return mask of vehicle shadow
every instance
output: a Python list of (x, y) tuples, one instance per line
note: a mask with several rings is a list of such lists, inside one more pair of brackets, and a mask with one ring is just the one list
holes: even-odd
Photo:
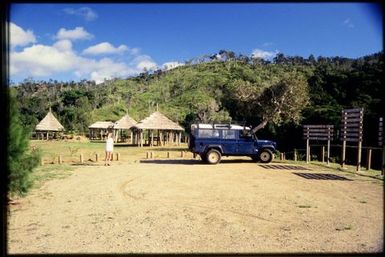
[[(211, 165), (213, 164), (209, 164), (200, 160), (188, 159), (155, 159), (153, 160), (140, 160), (140, 163), (149, 164), (169, 164), (196, 165)], [(250, 160), (223, 160), (219, 163), (221, 164), (225, 164), (242, 163), (255, 163), (254, 161)]]

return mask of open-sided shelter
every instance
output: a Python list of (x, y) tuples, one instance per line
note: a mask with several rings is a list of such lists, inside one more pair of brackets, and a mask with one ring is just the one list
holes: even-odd
[(61, 123), (58, 121), (51, 111), (50, 109), (49, 111), (45, 117), (37, 124), (35, 128), (35, 132), (37, 136), (38, 139), (47, 139), (47, 140), (52, 136), (53, 138), (57, 138), (59, 134), (60, 134), (65, 130)]
[(132, 127), (137, 124), (137, 122), (127, 114), (126, 115), (116, 122), (115, 123), (113, 128), (114, 130), (114, 141), (117, 142), (127, 141), (128, 139), (131, 144), (133, 143), (133, 131)]
[(113, 130), (114, 122), (110, 121), (97, 121), (89, 126), (89, 136), (90, 140), (103, 140), (107, 137), (108, 133), (109, 132)]
[(184, 129), (178, 124), (174, 122), (158, 111), (156, 111), (146, 118), (142, 120), (134, 126), (136, 132), (137, 142), (138, 146), (143, 146), (144, 140), (144, 135), (147, 130), (147, 141), (150, 146), (154, 146), (156, 141), (156, 145), (161, 146), (171, 144), (175, 144), (180, 145), (181, 139), (181, 134)]

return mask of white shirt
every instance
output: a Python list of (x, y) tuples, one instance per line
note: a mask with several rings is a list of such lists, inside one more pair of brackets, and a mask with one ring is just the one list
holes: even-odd
[(113, 138), (108, 138), (106, 141), (106, 151), (112, 152), (113, 151), (113, 147), (114, 143)]

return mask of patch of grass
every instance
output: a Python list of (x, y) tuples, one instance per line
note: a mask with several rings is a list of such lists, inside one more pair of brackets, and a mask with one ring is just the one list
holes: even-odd
[[(105, 150), (105, 142), (88, 142), (56, 141), (52, 141), (32, 140), (30, 144), (33, 147), (41, 148), (43, 159), (47, 162), (52, 163), (53, 159), (57, 163), (57, 158), (60, 154), (64, 163), (79, 162), (79, 155), (83, 153), (84, 160), (95, 159), (95, 154), (99, 154), (99, 161), (104, 160)], [(114, 144), (114, 154), (119, 153), (120, 155), (120, 161), (130, 161), (130, 162), (146, 158), (146, 152), (150, 151), (154, 152), (154, 155), (160, 157), (165, 157), (165, 151), (170, 151), (170, 157), (180, 156), (180, 151), (188, 151), (187, 144), (183, 144), (180, 146), (152, 147), (141, 147), (125, 144)]]
[(34, 188), (40, 188), (44, 183), (45, 182), (52, 179), (62, 179), (67, 177), (71, 175), (72, 173), (71, 171), (75, 168), (67, 164), (48, 164), (50, 165), (39, 166), (32, 174), (32, 178), (34, 181)]
[(339, 227), (334, 229), (337, 231), (351, 230), (352, 228), (352, 226), (350, 225), (345, 225), (344, 227)]
[(311, 208), (311, 206), (309, 205), (299, 205), (296, 207), (301, 208)]

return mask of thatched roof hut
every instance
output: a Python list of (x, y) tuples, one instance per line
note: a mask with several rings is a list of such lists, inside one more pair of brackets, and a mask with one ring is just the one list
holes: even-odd
[[(49, 138), (49, 133), (52, 132), (55, 137), (57, 132), (60, 132), (65, 130), (61, 123), (60, 123), (52, 113), (50, 109), (49, 111), (45, 117), (36, 125), (35, 130), (37, 132), (38, 138)], [(46, 133), (46, 135), (43, 134)]]
[(132, 129), (130, 128), (137, 124), (137, 122), (127, 114), (126, 115), (121, 118), (121, 119), (116, 122), (115, 121), (114, 129)]
[[(114, 141), (117, 142), (123, 141), (126, 142), (130, 139), (130, 142), (133, 143), (133, 126), (137, 124), (137, 122), (127, 114), (124, 116), (114, 124)], [(129, 136), (128, 134), (129, 130), (130, 132)]]
[(145, 130), (165, 130), (182, 131), (184, 130), (180, 125), (174, 122), (158, 111), (157, 111), (153, 113), (148, 117), (142, 120), (137, 124), (134, 126), (138, 129)]
[[(139, 132), (137, 133), (138, 139), (138, 145), (143, 146), (143, 133), (146, 129), (148, 132), (147, 138), (150, 146), (154, 146), (154, 139), (157, 143), (157, 145), (165, 145), (169, 143), (177, 143), (179, 146), (181, 139), (181, 133), (184, 129), (178, 124), (174, 122), (158, 111), (156, 111), (146, 118), (142, 120), (137, 124), (133, 127)], [(154, 131), (158, 134), (154, 137)]]
[(114, 125), (114, 122), (110, 121), (97, 121), (89, 126), (89, 138), (92, 139), (99, 139), (103, 140), (107, 136), (108, 132), (112, 130)]
[(89, 129), (112, 129), (114, 125), (115, 124), (111, 121), (98, 121), (94, 123), (89, 126)]

